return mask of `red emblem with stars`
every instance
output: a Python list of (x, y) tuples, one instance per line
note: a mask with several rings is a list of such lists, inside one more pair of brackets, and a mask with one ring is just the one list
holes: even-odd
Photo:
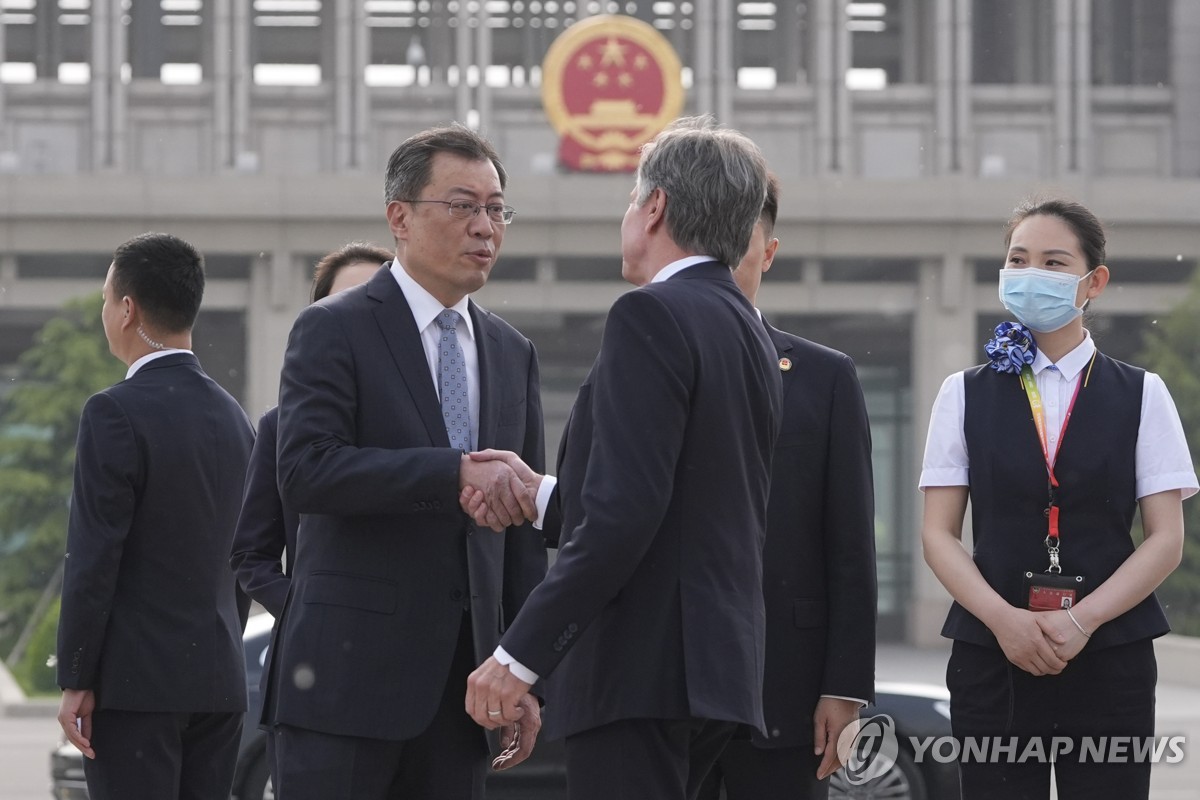
[(638, 165), (638, 149), (679, 116), (684, 103), (680, 60), (668, 41), (650, 24), (622, 15), (602, 15), (584, 19), (564, 31), (551, 45), (543, 62), (542, 100), (548, 119), (560, 135), (559, 162), (570, 170), (598, 172), (632, 172)]

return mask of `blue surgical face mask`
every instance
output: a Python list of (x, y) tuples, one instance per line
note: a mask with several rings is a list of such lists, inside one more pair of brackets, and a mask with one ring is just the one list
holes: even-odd
[(1004, 268), (1000, 270), (999, 297), (1004, 306), (1024, 325), (1034, 331), (1046, 333), (1059, 330), (1079, 317), (1084, 310), (1074, 304), (1079, 283), (1091, 275), (1091, 271), (1081, 277), (1070, 274), (1029, 267), (1021, 268)]

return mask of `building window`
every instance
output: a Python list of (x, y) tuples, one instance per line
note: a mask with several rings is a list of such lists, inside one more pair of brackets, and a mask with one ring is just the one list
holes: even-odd
[(990, 0), (974, 0), (972, 8), (972, 47), (973, 79), (976, 84), (1050, 84), (1052, 75), (1054, 23), (1053, 4), (1042, 0), (1011, 0), (1001, 3)]
[(851, 2), (847, 4), (847, 25), (851, 34), (852, 65), (845, 79), (850, 89), (881, 89), (894, 84), (929, 83), (933, 67), (932, 27), (931, 23), (932, 5), (911, 0), (888, 0), (884, 2)]
[(131, 4), (127, 13), (129, 63), (132, 77), (160, 81), (171, 84), (199, 84), (205, 73), (211, 74), (211, 21), (207, 12), (205, 0), (153, 0)]
[(290, 85), (307, 86), (320, 84), (324, 77), (333, 76), (333, 3), (328, 0), (253, 0), (251, 7), (251, 59), (255, 84), (267, 85)]
[(110, 253), (52, 253), (18, 254), (16, 257), (18, 277), (33, 279), (84, 279), (96, 281), (98, 290), (103, 283), (113, 259)]
[(771, 89), (780, 86), (809, 83), (812, 71), (810, 38), (811, 32), (809, 2), (739, 2), (734, 5), (735, 29), (733, 34), (734, 68), (738, 89)]
[(877, 259), (826, 258), (821, 261), (822, 277), (827, 282), (893, 282), (916, 283), (918, 262), (911, 259)]
[(91, 17), (89, 0), (4, 0), (0, 5), (0, 13), (3, 17), (4, 63), (0, 69), (0, 82), (31, 82), (36, 79), (69, 82), (86, 82), (84, 69), (91, 60)]
[(202, 307), (193, 329), (193, 350), (199, 359), (206, 373), (242, 404), (246, 404), (246, 313), (242, 311), (208, 310)]
[(252, 256), (243, 254), (208, 253), (204, 254), (204, 264), (206, 279), (211, 280), (246, 280), (250, 279)]
[(1170, 7), (1168, 0), (1093, 0), (1091, 33), (1092, 47), (1092, 82), (1097, 85), (1168, 85), (1170, 81)]

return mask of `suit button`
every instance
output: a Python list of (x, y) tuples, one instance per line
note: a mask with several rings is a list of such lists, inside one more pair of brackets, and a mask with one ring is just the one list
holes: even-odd
[(567, 626), (567, 630), (572, 634), (578, 631), (578, 627), (576, 623), (571, 623)]
[(563, 646), (560, 644), (556, 643), (553, 647), (554, 651), (556, 652), (560, 652), (563, 650)]
[(465, 593), (460, 589), (456, 589), (452, 591), (451, 596), (454, 601), (461, 601), (465, 597)]

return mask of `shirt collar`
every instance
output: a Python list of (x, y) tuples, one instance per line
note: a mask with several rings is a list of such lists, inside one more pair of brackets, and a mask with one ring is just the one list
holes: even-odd
[[(390, 269), (407, 301), (414, 318), (418, 331), (423, 332), (446, 308), (412, 277), (403, 267), (398, 260), (392, 260)], [(469, 311), (469, 299), (465, 295), (452, 309), (458, 312), (466, 324), (458, 327), (459, 334), (465, 333), (473, 342), (474, 338), (473, 325)]]
[(192, 350), (173, 348), (153, 351), (139, 358), (129, 366), (126, 376), (126, 380), (132, 378), (142, 367), (151, 362), (165, 356), (178, 353), (185, 353), (192, 354)]
[(1084, 332), (1085, 336), (1084, 341), (1071, 351), (1065, 355), (1055, 364), (1039, 349), (1031, 366), (1032, 371), (1036, 375), (1040, 374), (1043, 370), (1052, 366), (1058, 370), (1064, 379), (1070, 381), (1075, 379), (1091, 359), (1096, 348), (1089, 332), (1085, 327)]
[(651, 279), (651, 283), (661, 282), (668, 279), (684, 269), (697, 264), (715, 261), (712, 257), (705, 255), (693, 255), (678, 260), (671, 263), (664, 267)]

